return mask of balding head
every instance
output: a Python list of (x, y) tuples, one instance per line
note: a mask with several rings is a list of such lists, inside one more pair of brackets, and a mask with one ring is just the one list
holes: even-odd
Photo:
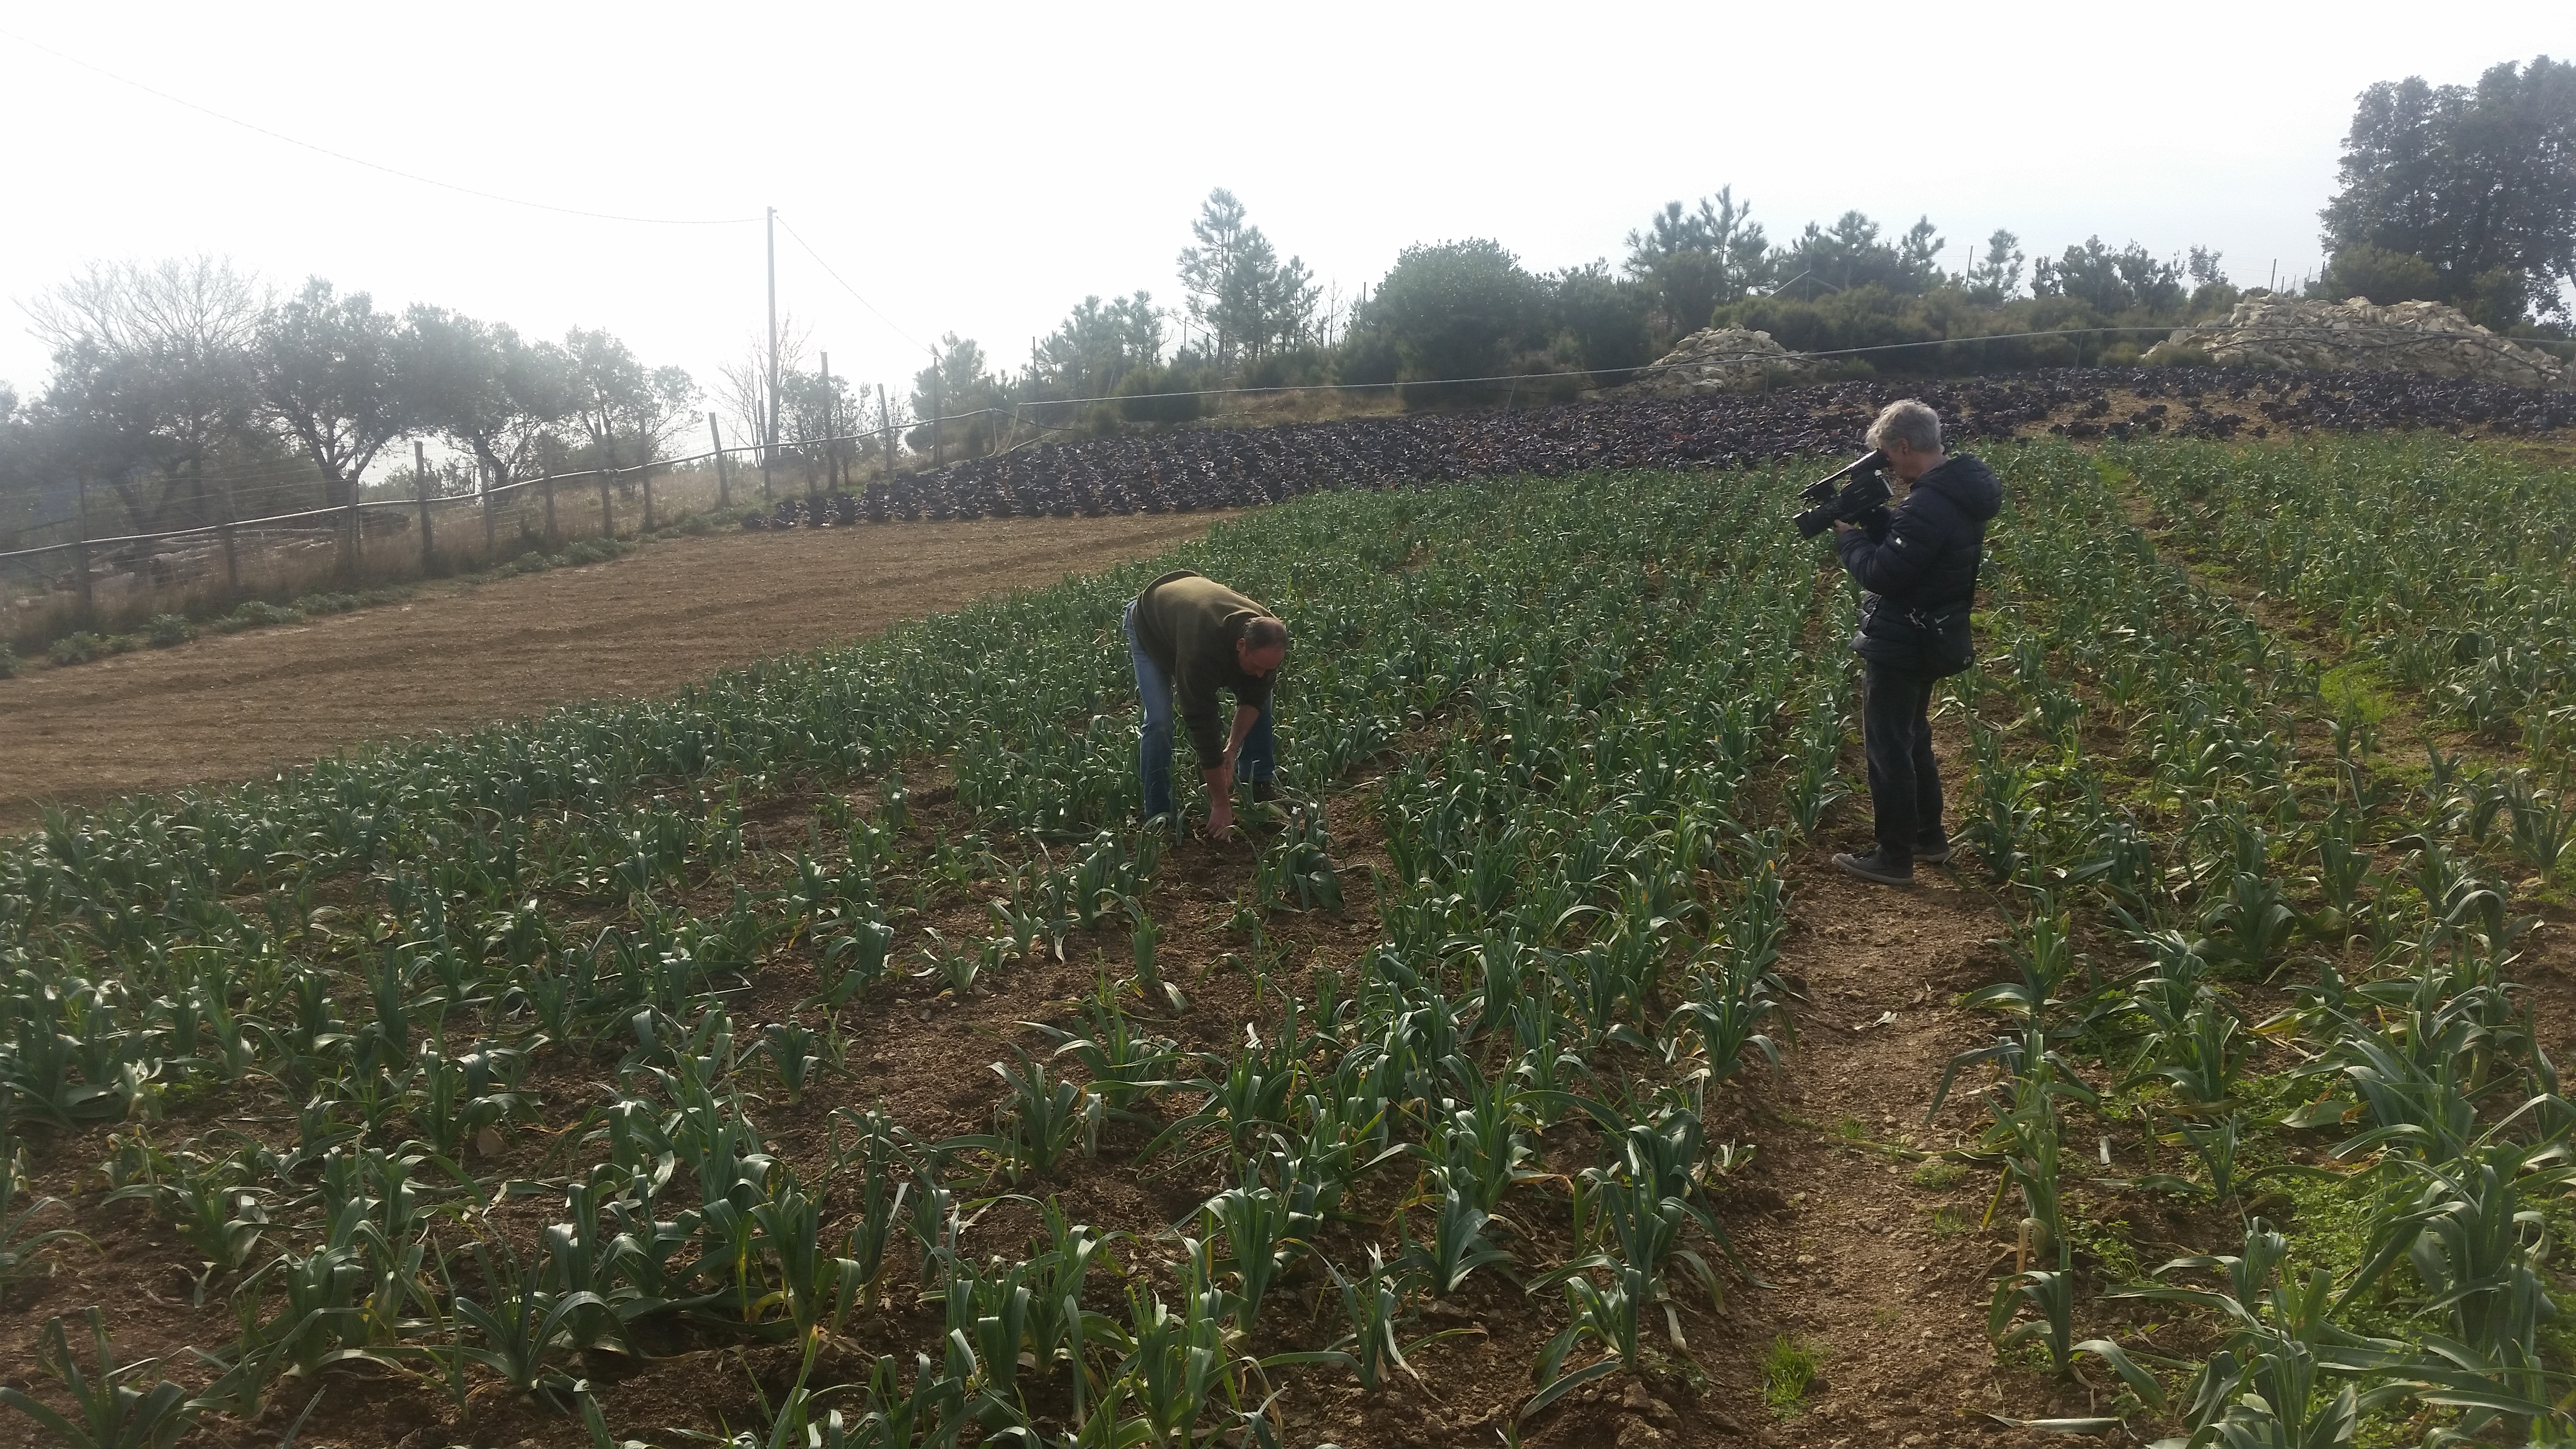
[(1287, 630), (1283, 620), (1267, 615), (1254, 618), (1246, 623), (1236, 645), (1239, 664), (1246, 674), (1257, 678), (1266, 677), (1277, 670), (1283, 663), (1288, 640)]

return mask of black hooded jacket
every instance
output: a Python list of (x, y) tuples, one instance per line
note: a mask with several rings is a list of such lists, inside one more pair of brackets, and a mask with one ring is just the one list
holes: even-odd
[(1851, 645), (1863, 658), (1901, 668), (1922, 668), (1919, 634), (1909, 621), (1972, 598), (1981, 560), (1984, 525), (1999, 513), (2002, 486), (1980, 459), (1961, 453), (1916, 479), (1903, 503), (1859, 528), (1839, 534), (1836, 546), (1846, 570), (1863, 590), (1862, 626)]

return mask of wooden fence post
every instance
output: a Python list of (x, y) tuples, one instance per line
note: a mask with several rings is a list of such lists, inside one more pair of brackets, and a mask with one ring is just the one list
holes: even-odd
[(349, 498), (346, 510), (346, 521), (349, 544), (347, 554), (349, 581), (353, 587), (360, 581), (363, 558), (363, 527), (359, 507), (361, 495), (361, 480), (353, 477), (347, 483)]
[(640, 533), (649, 534), (656, 528), (656, 518), (651, 480), (652, 464), (647, 462), (639, 472), (639, 480), (642, 492), (643, 519)]
[(228, 595), (238, 595), (240, 588), (238, 562), (234, 526), (236, 509), (232, 484), (226, 483), (222, 490), (222, 512), (218, 533), (225, 565)]
[(730, 508), (729, 483), (720, 430), (715, 413), (709, 412), (707, 416), (714, 453), (713, 458), (719, 481), (719, 510), (726, 510)]
[(94, 622), (94, 595), (90, 572), (89, 537), (90, 532), (87, 505), (87, 477), (78, 479), (78, 536), (74, 551), (78, 605), (82, 624), (86, 628)]
[[(834, 466), (838, 447), (832, 442), (834, 415), (833, 399), (829, 369), (828, 351), (819, 354), (818, 377), (823, 398), (824, 413), (821, 431), (822, 445), (825, 451), (819, 487), (827, 492), (834, 487)], [(809, 491), (809, 498), (816, 496)]]
[(881, 434), (884, 445), (887, 484), (891, 485), (895, 477), (897, 452), (895, 439), (890, 419), (890, 411), (883, 385), (879, 384), (877, 388), (881, 425)]
[(550, 551), (557, 546), (559, 537), (557, 527), (554, 477), (548, 467), (541, 472), (545, 523), (546, 545)]
[(497, 551), (496, 529), (497, 509), (492, 488), (493, 480), (489, 472), (478, 463), (478, 473), (480, 477), (483, 519), (486, 537), (486, 554), (484, 562), (489, 565)]
[(600, 495), (603, 519), (602, 537), (614, 540), (615, 535), (611, 494), (611, 484), (615, 469), (599, 469), (600, 485)]
[(421, 567), (424, 575), (430, 574), (433, 566), (433, 528), (431, 512), (431, 493), (425, 458), (425, 445), (420, 441), (415, 439), (415, 468), (416, 494), (421, 533)]

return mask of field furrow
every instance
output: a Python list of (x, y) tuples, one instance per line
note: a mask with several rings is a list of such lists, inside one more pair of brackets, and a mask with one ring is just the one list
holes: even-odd
[[(2576, 1118), (2550, 1064), (2567, 1030), (2554, 689), (2545, 670), (2481, 725), (2459, 687), (2552, 655), (2543, 541), (2576, 522), (2563, 482), (2475, 451), (2007, 444), (1976, 669), (1950, 682), (1937, 721), (1961, 855), (1900, 892), (1835, 876), (1825, 854), (1864, 842), (1849, 590), (1780, 516), (1797, 471), (1603, 473), (1297, 499), (1165, 553), (623, 702), (352, 753), (258, 783), (71, 809), (0, 848), (0, 1403), (71, 1409), (101, 1351), (141, 1412), (196, 1445), (558, 1443), (1085, 1444), (2014, 1444), (2052, 1429), (2374, 1443), (2565, 1429), (2561, 1259)], [(1117, 616), (1139, 584), (1177, 563), (1274, 604), (1296, 631), (1279, 724), (1288, 804), (1227, 843), (1133, 821), (1133, 694)], [(2451, 491), (2406, 528), (2321, 523), (2307, 556), (2269, 518), (2326, 472), (2391, 511), (2423, 473)], [(2525, 542), (2480, 585), (2446, 549), (2507, 506)], [(2354, 598), (2386, 595), (2451, 633), (2439, 661)], [(2221, 547), (2271, 560), (2261, 600), (2223, 586)]]

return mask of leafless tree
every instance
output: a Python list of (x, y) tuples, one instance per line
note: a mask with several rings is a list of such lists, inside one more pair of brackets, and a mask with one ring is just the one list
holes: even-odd
[[(769, 440), (769, 353), (765, 338), (755, 336), (748, 341), (738, 360), (719, 365), (716, 400), (738, 443), (759, 444)], [(802, 372), (811, 330), (789, 315), (780, 318), (778, 361), (784, 392), (784, 378)], [(784, 417), (778, 436), (782, 442), (790, 437)]]
[(99, 428), (86, 430), (114, 448), (124, 466), (105, 471), (137, 527), (156, 527), (176, 503), (202, 521), (215, 515), (206, 491), (208, 458), (249, 435), (258, 411), (251, 352), (270, 294), (255, 276), (236, 270), (228, 259), (201, 255), (147, 264), (132, 260), (97, 262), (24, 304), (35, 334), (54, 348), (57, 366), (50, 400), (64, 417), (85, 417), (128, 436), (110, 441)]

